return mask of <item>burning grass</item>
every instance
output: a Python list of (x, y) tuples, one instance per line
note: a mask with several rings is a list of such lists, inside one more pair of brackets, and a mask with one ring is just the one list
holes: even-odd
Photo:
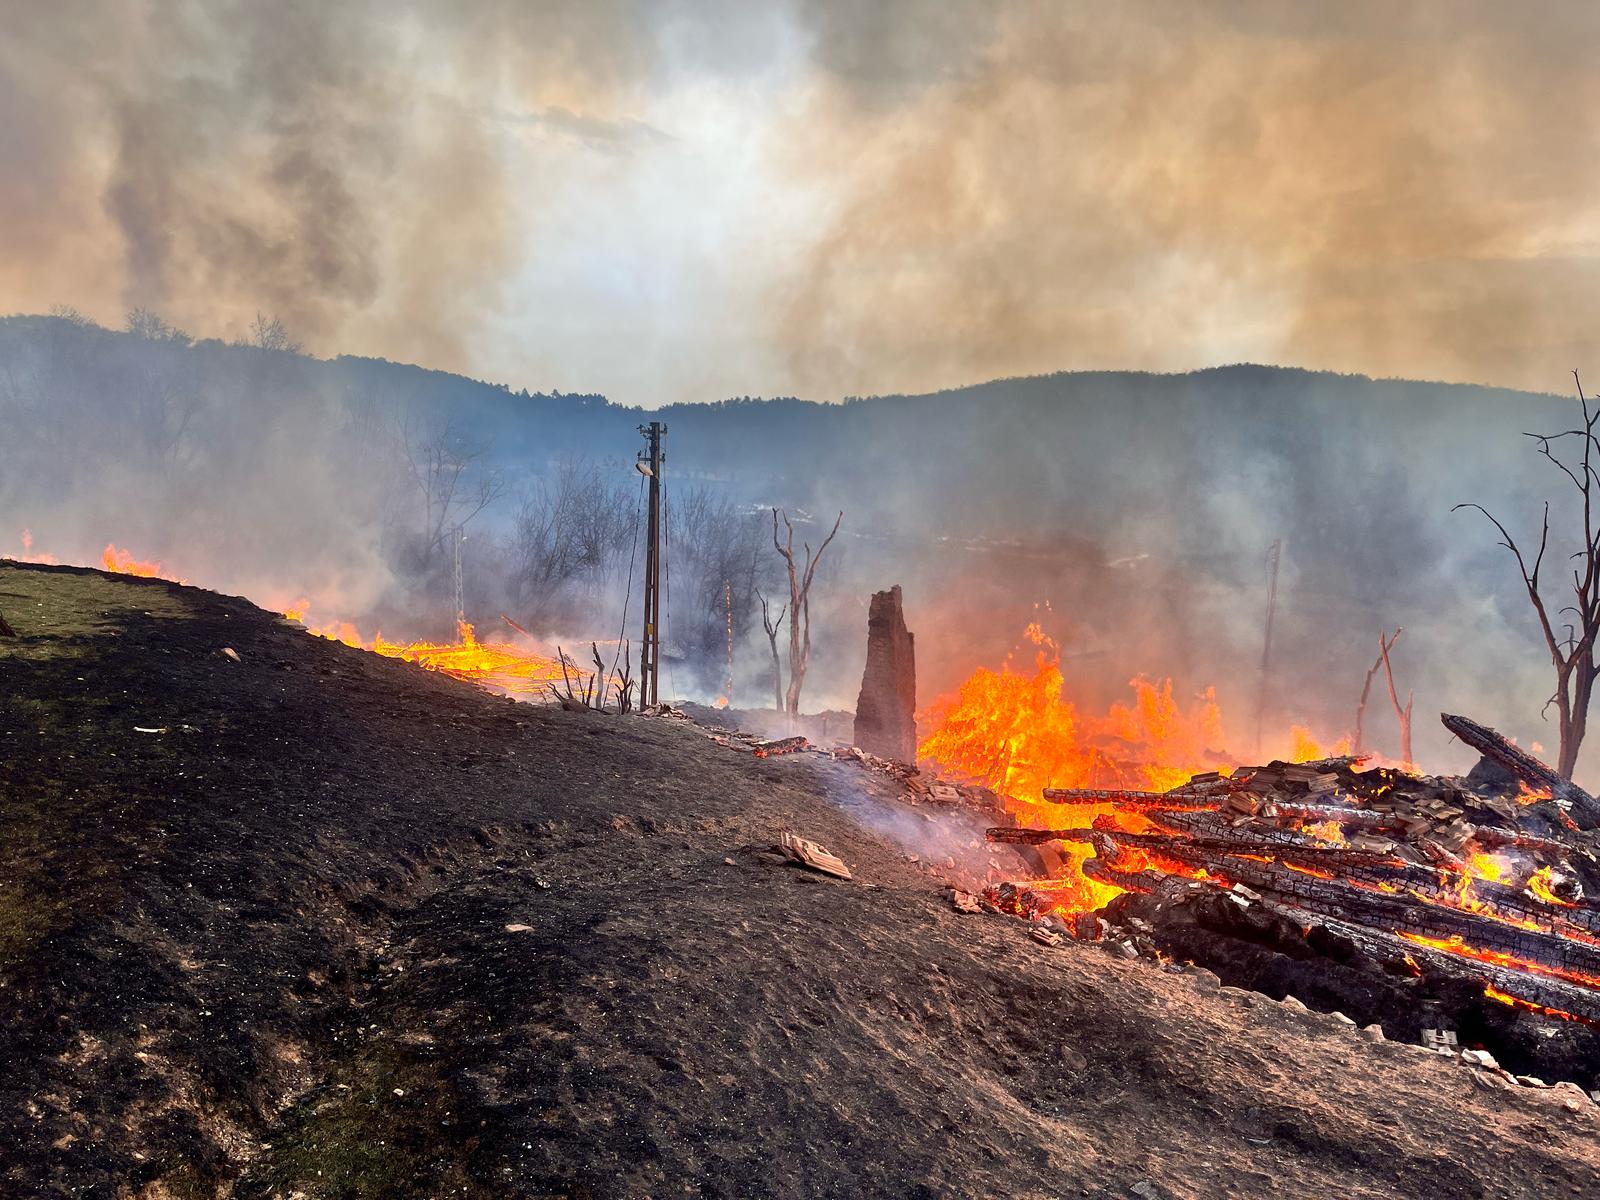
[[(564, 672), (562, 661), (527, 645), (504, 641), (481, 641), (472, 623), (458, 620), (455, 641), (387, 640), (380, 631), (365, 638), (354, 623), (338, 617), (319, 618), (315, 625), (306, 621), (314, 602), (303, 596), (285, 606), (283, 616), (306, 626), (309, 633), (389, 657), (405, 660), (456, 679), (476, 683), (498, 693), (526, 700), (546, 700), (552, 687), (568, 678), (587, 679), (591, 676), (569, 659)], [(99, 566), (113, 574), (183, 583), (188, 582), (165, 573), (161, 561), (141, 559), (110, 541), (104, 549)], [(35, 553), (33, 536), (26, 528), (20, 536), (25, 560), (52, 566), (57, 561), (49, 554)]]

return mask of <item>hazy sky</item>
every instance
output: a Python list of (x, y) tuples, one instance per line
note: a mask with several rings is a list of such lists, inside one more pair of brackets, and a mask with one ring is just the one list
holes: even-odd
[(1600, 368), (1590, 349), (1600, 271), (1599, 6), (1583, 2), (1068, 2), (652, 0), (221, 2), (0, 0), (0, 312), (70, 304), (111, 325), (130, 304), (150, 305), (197, 335), (237, 336), (258, 310), (280, 314), (312, 352), (380, 354), (537, 389), (594, 390), (633, 404), (787, 392), (822, 399), (1080, 367), (1180, 369), (1240, 359), (1561, 390), (1572, 367)]

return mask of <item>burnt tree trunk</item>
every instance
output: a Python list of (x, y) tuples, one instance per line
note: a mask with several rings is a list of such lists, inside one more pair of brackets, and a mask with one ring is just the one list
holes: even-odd
[(912, 764), (916, 759), (914, 638), (905, 625), (901, 587), (897, 585), (872, 596), (869, 609), (867, 657), (856, 707), (853, 736), (855, 745), (881, 758)]
[(757, 594), (762, 606), (762, 620), (764, 629), (769, 639), (773, 664), (773, 683), (775, 700), (774, 705), (777, 712), (781, 714), (785, 709), (781, 659), (778, 646), (778, 630), (783, 622), (787, 609), (781, 607), (775, 620), (770, 616), (770, 601), (758, 590)]

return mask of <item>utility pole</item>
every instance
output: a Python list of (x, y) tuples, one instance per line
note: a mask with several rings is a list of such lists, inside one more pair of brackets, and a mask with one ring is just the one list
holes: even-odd
[(1268, 598), (1263, 649), (1261, 662), (1256, 724), (1255, 746), (1257, 759), (1261, 756), (1265, 713), (1268, 699), (1270, 658), (1277, 597), (1278, 582), (1281, 553), (1281, 539), (1275, 539), (1268, 550), (1266, 559), (1269, 570)]
[(638, 454), (637, 468), (648, 480), (647, 548), (644, 581), (644, 622), (641, 642), (640, 707), (659, 705), (661, 526), (661, 488), (663, 456), (660, 443), (667, 430), (663, 422), (653, 421), (638, 428), (648, 447)]

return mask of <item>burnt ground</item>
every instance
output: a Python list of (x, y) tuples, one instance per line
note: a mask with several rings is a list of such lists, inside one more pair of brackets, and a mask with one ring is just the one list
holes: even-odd
[[(1369, 1040), (1334, 1019), (1089, 945), (1039, 946), (1013, 918), (955, 914), (930, 872), (862, 823), (892, 795), (890, 783), (814, 754), (759, 760), (672, 719), (574, 714), (513, 704), (408, 665), (312, 638), (237, 598), (84, 570), (0, 566), (0, 608), (22, 636), (0, 641), (0, 1127), (0, 1196), (473, 1197), (1536, 1197), (1600, 1195), (1600, 1111), (1566, 1089), (1509, 1089), (1417, 1047)], [(778, 863), (765, 851), (786, 828), (823, 842), (855, 869), (848, 883)]]

